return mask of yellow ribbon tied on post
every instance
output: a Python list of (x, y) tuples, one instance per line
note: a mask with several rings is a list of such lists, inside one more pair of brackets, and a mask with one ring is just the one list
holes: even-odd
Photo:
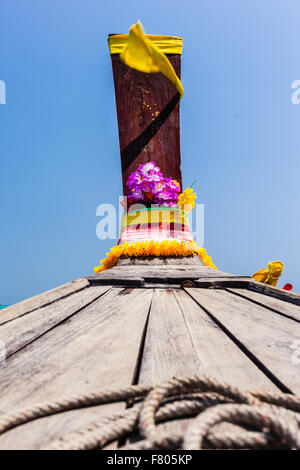
[(135, 25), (130, 28), (130, 32), (126, 43), (120, 55), (120, 60), (130, 67), (142, 72), (149, 73), (161, 73), (169, 79), (175, 86), (181, 97), (182, 98), (184, 90), (180, 81), (173, 67), (167, 57), (147, 36), (144, 32), (141, 23), (138, 21)]
[(253, 274), (252, 277), (253, 278), (259, 282), (260, 282), (274, 286), (276, 286), (279, 278), (281, 276), (283, 269), (283, 263), (279, 261), (276, 261), (268, 263), (268, 268), (265, 268)]

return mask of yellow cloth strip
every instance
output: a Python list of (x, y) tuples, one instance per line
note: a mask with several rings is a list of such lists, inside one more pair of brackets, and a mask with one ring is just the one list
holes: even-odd
[(181, 97), (182, 98), (184, 90), (180, 81), (172, 65), (167, 57), (148, 37), (144, 32), (141, 23), (138, 21), (135, 25), (131, 26), (128, 38), (120, 55), (120, 60), (130, 67), (139, 71), (146, 73), (161, 73), (169, 79), (175, 86)]
[(180, 211), (164, 210), (158, 210), (144, 211), (135, 211), (131, 213), (126, 213), (122, 215), (121, 230), (125, 227), (128, 226), (140, 224), (155, 223), (176, 223), (181, 224), (188, 225), (188, 218), (185, 214)]
[(284, 264), (279, 261), (276, 261), (268, 263), (268, 268), (264, 268), (257, 272), (252, 275), (252, 276), (256, 281), (268, 284), (274, 286), (276, 286), (279, 278), (281, 276), (283, 269), (283, 265)]
[[(173, 36), (149, 35), (145, 35), (162, 53), (167, 54), (182, 54), (182, 38)], [(112, 54), (118, 54), (122, 53), (129, 36), (129, 34), (119, 34), (117, 35), (109, 36), (108, 41), (110, 52)]]

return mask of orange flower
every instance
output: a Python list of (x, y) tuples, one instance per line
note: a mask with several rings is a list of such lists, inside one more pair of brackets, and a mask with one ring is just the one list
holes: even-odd
[(99, 273), (114, 266), (118, 263), (119, 258), (123, 255), (130, 257), (145, 256), (184, 256), (199, 255), (205, 265), (217, 269), (210, 256), (208, 256), (204, 248), (197, 248), (195, 242), (180, 241), (174, 240), (165, 240), (161, 242), (152, 240), (149, 242), (140, 242), (130, 243), (126, 242), (123, 244), (112, 247), (110, 252), (106, 254), (108, 256), (102, 260), (99, 265), (94, 268), (94, 273)]
[(182, 209), (183, 211), (188, 212), (189, 212), (194, 208), (195, 204), (196, 194), (193, 190), (192, 188), (186, 188), (185, 191), (178, 196), (178, 204)]

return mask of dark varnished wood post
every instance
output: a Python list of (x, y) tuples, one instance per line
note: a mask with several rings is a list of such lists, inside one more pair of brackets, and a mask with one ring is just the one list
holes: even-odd
[[(174, 85), (161, 73), (147, 74), (128, 67), (119, 58), (119, 54), (111, 54), (114, 81), (117, 112), (122, 171), (123, 187), (124, 194), (127, 193), (126, 182), (129, 176), (140, 164), (153, 161), (160, 167), (164, 176), (176, 179), (181, 184), (181, 173), (179, 104), (180, 100), (179, 95)], [(181, 54), (166, 54), (179, 78), (181, 71)]]

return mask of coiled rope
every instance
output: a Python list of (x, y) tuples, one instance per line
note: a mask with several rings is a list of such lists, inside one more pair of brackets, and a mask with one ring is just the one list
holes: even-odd
[[(100, 449), (112, 441), (128, 438), (139, 431), (139, 441), (121, 446), (119, 450), (142, 449), (177, 449), (194, 450), (207, 448), (214, 449), (266, 449), (271, 448), (300, 449), (300, 398), (290, 394), (261, 392), (257, 391), (243, 391), (226, 383), (222, 383), (210, 377), (193, 375), (188, 377), (175, 377), (164, 383), (154, 386), (133, 385), (119, 390), (107, 390), (80, 395), (34, 406), (0, 418), (0, 434), (33, 420), (65, 411), (98, 405), (130, 400), (134, 400), (134, 405), (124, 411), (98, 420), (51, 442), (46, 449), (76, 449), (81, 450)], [(188, 418), (193, 418), (182, 433), (163, 428), (159, 424), (170, 420)], [(236, 426), (222, 432), (218, 431), (216, 426), (222, 423), (234, 423)]]

